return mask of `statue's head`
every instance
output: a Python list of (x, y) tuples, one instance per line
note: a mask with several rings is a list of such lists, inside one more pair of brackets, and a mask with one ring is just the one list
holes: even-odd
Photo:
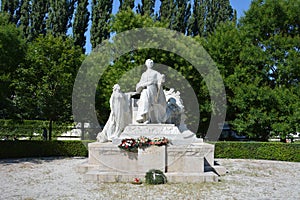
[(117, 84), (116, 83), (113, 87), (113, 91), (120, 91), (120, 86)]
[(149, 59), (147, 59), (145, 63), (146, 67), (149, 69), (151, 69), (152, 68), (154, 64), (153, 60)]

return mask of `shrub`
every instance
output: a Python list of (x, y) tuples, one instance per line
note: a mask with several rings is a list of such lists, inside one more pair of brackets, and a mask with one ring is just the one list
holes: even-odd
[(215, 145), (215, 157), (218, 158), (242, 159), (254, 159), (275, 160), (295, 162), (300, 162), (300, 143), (281, 143), (259, 142), (216, 142)]
[(40, 157), (61, 156), (72, 157), (74, 156), (87, 157), (88, 153), (87, 144), (92, 141), (83, 141), (85, 142), (79, 141), (39, 141), (35, 140), (33, 141), (0, 141), (0, 158), (11, 158), (34, 157)]
[(167, 179), (163, 172), (159, 170), (153, 169), (149, 170), (146, 174), (145, 178), (145, 182), (148, 184), (163, 184), (167, 183)]

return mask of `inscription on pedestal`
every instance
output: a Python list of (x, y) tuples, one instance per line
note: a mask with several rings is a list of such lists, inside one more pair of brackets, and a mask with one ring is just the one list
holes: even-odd
[(166, 165), (166, 146), (160, 146), (162, 147), (155, 146), (151, 146), (146, 148), (138, 150), (138, 159), (139, 171), (142, 172), (146, 172), (151, 169), (158, 169), (162, 171), (165, 171)]

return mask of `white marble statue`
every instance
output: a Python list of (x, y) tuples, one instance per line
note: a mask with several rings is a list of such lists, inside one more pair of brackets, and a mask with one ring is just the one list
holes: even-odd
[(187, 130), (189, 130), (188, 129), (185, 123), (186, 118), (184, 104), (183, 106), (183, 101), (181, 98), (180, 93), (179, 91), (175, 92), (174, 88), (169, 89), (171, 90), (164, 90), (165, 95), (168, 103), (167, 108), (167, 119), (166, 123), (170, 124), (174, 124), (178, 127), (181, 132)]
[(165, 76), (154, 70), (152, 68), (154, 64), (153, 60), (147, 59), (145, 63), (147, 68), (147, 70), (143, 73), (139, 82), (136, 86), (136, 92), (140, 94), (140, 98), (137, 103), (138, 104), (138, 108), (136, 120), (138, 123), (142, 123), (146, 124), (151, 123), (164, 123), (167, 119), (166, 112), (167, 104), (165, 95), (163, 91), (162, 85), (165, 81)]
[(102, 131), (98, 134), (97, 139), (98, 142), (105, 142), (110, 141), (114, 138), (118, 138), (126, 126), (130, 123), (131, 119), (129, 107), (129, 97), (121, 91), (120, 87), (117, 83), (113, 88), (113, 92), (110, 99), (110, 104), (111, 112), (108, 120)]

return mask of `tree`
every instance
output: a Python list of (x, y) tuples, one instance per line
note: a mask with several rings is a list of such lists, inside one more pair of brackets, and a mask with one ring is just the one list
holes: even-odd
[(40, 34), (45, 35), (46, 33), (46, 17), (48, 12), (49, 6), (49, 0), (32, 0), (32, 11), (30, 15), (31, 19), (31, 36), (29, 39), (29, 41), (31, 41), (39, 36)]
[(221, 22), (225, 22), (229, 20), (231, 21), (233, 18), (233, 10), (230, 4), (230, 1), (228, 0), (224, 0), (210, 1), (206, 0), (205, 3), (207, 11), (206, 19), (206, 23), (205, 28), (206, 34), (213, 33), (215, 29)]
[(172, 17), (173, 19), (174, 10), (175, 6), (174, 1), (170, 0), (161, 0), (161, 4), (159, 12), (159, 20), (163, 22), (167, 22), (169, 23), (169, 27), (171, 27)]
[(74, 11), (76, 0), (50, 0), (48, 14), (49, 18), (47, 20), (47, 31), (51, 34), (55, 36), (66, 36), (67, 31), (71, 26), (71, 22), (74, 12)]
[(229, 0), (217, 0), (213, 1), (209, 0), (195, 0), (194, 3), (193, 7), (193, 11), (190, 19), (189, 20), (189, 29), (188, 34), (193, 36), (200, 35), (201, 37), (205, 37), (214, 32), (214, 31), (220, 24), (221, 23), (229, 21), (233, 21), (236, 22), (236, 11), (232, 9), (231, 5)]
[(84, 54), (85, 50), (85, 48), (84, 47), (86, 43), (86, 41), (85, 32), (86, 32), (88, 27), (89, 17), (90, 14), (87, 8), (88, 4), (88, 0), (79, 0), (77, 6), (73, 27), (73, 36), (75, 41), (75, 45), (79, 45), (82, 49)]
[(154, 17), (154, 12), (155, 0), (142, 0), (141, 3), (138, 4), (137, 13), (142, 14), (140, 15), (145, 15), (145, 14), (149, 16)]
[(111, 0), (93, 0), (92, 3), (92, 17), (91, 38), (91, 43), (93, 48), (94, 48), (98, 45), (104, 40), (109, 38), (110, 34), (109, 26), (110, 16), (112, 12), (112, 5), (113, 1)]
[(267, 140), (273, 134), (281, 134), (283, 138), (289, 133), (299, 131), (299, 126), (296, 121), (300, 119), (299, 110), (299, 76), (300, 78), (299, 69), (299, 28), (299, 21), (295, 16), (300, 5), (298, 1), (290, 0), (288, 1), (258, 0), (252, 2), (250, 9), (246, 12), (244, 17), (240, 21), (240, 25), (236, 28), (234, 24), (224, 24), (218, 27), (213, 34), (208, 37), (205, 46), (213, 58), (218, 64), (224, 78), (226, 86), (228, 105), (228, 112), (227, 119), (238, 132), (245, 133), (254, 139)]
[(1, 11), (9, 14), (9, 21), (13, 23), (17, 24), (20, 18), (20, 11), (22, 4), (23, 1), (19, 0), (2, 0), (2, 6)]
[(172, 30), (175, 30), (184, 34), (186, 33), (188, 25), (188, 21), (190, 17), (191, 13), (191, 5), (188, 0), (176, 0), (175, 2), (174, 17), (171, 27)]
[(24, 64), (16, 70), (18, 75), (14, 82), (16, 93), (15, 100), (23, 119), (45, 119), (49, 120), (49, 131), (50, 137), (52, 132), (52, 125), (53, 121), (70, 121), (72, 114), (71, 103), (72, 105), (72, 90), (77, 71), (81, 64), (83, 58), (82, 50), (78, 46), (74, 46), (74, 41), (69, 38), (55, 37), (51, 35), (44, 37), (40, 37), (31, 43), (29, 45)]
[(25, 42), (22, 38), (21, 30), (13, 24), (9, 22), (9, 16), (4, 13), (0, 13), (0, 118), (13, 117), (15, 109), (13, 101), (14, 89), (11, 85), (12, 82), (15, 77), (17, 68), (19, 67), (20, 63), (22, 63), (25, 55), (26, 50), (26, 46)]
[(199, 35), (199, 36), (203, 37), (204, 35), (205, 17), (205, 13), (204, 0), (195, 0), (193, 6), (193, 11), (189, 20), (188, 29), (188, 35), (195, 36)]
[[(271, 124), (271, 130), (278, 133), (280, 132), (284, 135), (287, 135), (291, 130), (296, 131), (296, 123), (292, 120), (288, 120), (288, 118), (299, 119), (299, 108), (295, 108), (295, 105), (298, 105), (299, 99), (294, 98), (297, 94), (295, 89), (299, 87), (299, 82), (300, 72), (299, 68), (300, 58), (299, 59), (300, 51), (300, 38), (299, 29), (300, 19), (297, 17), (300, 6), (300, 1), (290, 0), (286, 1), (282, 0), (278, 1), (272, 0), (259, 1), (257, 0), (252, 2), (250, 9), (246, 12), (245, 17), (241, 19), (241, 30), (251, 29), (251, 33), (246, 31), (245, 32), (246, 37), (262, 56), (264, 62), (257, 66), (264, 83), (270, 87), (274, 93), (274, 99), (280, 107), (274, 107), (272, 110), (277, 120)], [(285, 102), (282, 94), (288, 95), (289, 99)], [(278, 124), (281, 124), (281, 128), (278, 128)], [(289, 106), (284, 105), (289, 102)]]
[(133, 9), (134, 7), (134, 0), (120, 0), (120, 5), (119, 9), (120, 11), (123, 10), (127, 10), (128, 8)]
[(20, 23), (19, 23), (21, 27), (23, 32), (24, 38), (31, 38), (31, 29), (30, 25), (31, 25), (30, 15), (31, 9), (30, 0), (24, 0), (24, 1), (21, 8), (20, 15), (21, 15), (20, 19)]

